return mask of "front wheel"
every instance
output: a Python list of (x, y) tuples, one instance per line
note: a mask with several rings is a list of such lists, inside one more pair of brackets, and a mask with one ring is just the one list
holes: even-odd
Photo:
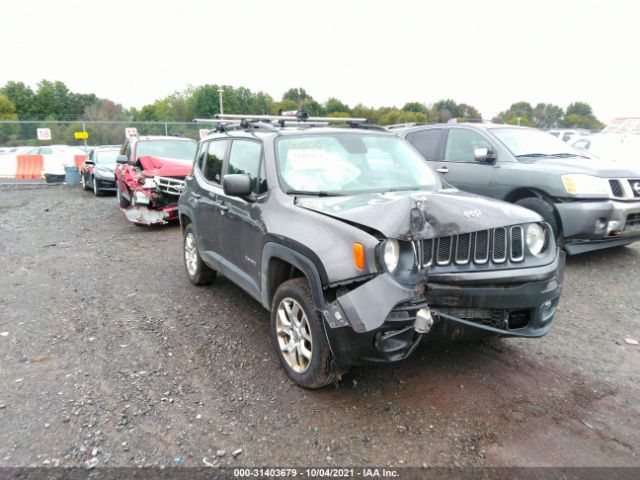
[(303, 278), (295, 278), (285, 282), (278, 287), (274, 296), (271, 311), (271, 327), (273, 341), (281, 363), (289, 376), (295, 383), (303, 387), (313, 389), (322, 387), (334, 382), (337, 375), (332, 362), (332, 357), (321, 316), (314, 307), (311, 291), (307, 281)]
[(216, 275), (216, 271), (212, 269), (202, 261), (198, 250), (195, 233), (191, 224), (185, 226), (183, 245), (185, 266), (188, 278), (191, 283), (198, 286), (212, 283), (215, 279)]
[(92, 177), (93, 190), (95, 195), (95, 196), (99, 196), (103, 193), (102, 192), (98, 187), (95, 177)]
[(116, 182), (116, 197), (118, 205), (122, 208), (126, 208), (130, 206), (130, 202), (123, 196), (119, 185), (117, 181)]

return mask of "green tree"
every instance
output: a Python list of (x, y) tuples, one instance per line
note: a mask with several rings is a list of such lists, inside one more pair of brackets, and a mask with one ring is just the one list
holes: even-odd
[(492, 121), (516, 125), (531, 126), (535, 125), (533, 118), (533, 107), (528, 102), (520, 101), (522, 102), (517, 102), (511, 105), (508, 110), (499, 113)]
[(562, 122), (564, 115), (563, 109), (557, 105), (544, 103), (538, 103), (532, 113), (533, 124), (538, 128), (545, 129), (557, 128)]
[(582, 128), (596, 130), (603, 128), (604, 124), (597, 119), (593, 113), (591, 106), (584, 102), (574, 102), (567, 107), (566, 114), (562, 123), (563, 127), (574, 128)]
[(401, 109), (405, 112), (422, 113), (426, 115), (428, 111), (427, 107), (424, 103), (416, 102), (407, 102)]
[(333, 113), (342, 112), (346, 113), (350, 115), (351, 114), (351, 110), (348, 105), (343, 103), (335, 97), (331, 97), (325, 102), (324, 106), (325, 112), (329, 115)]
[(35, 94), (33, 90), (22, 82), (9, 81), (5, 86), (0, 89), (0, 94), (5, 96), (15, 105), (16, 113), (20, 119), (27, 120), (32, 119), (32, 113)]
[(440, 122), (444, 123), (448, 121), (453, 118), (456, 118), (460, 116), (460, 112), (458, 106), (454, 100), (450, 99), (444, 99), (436, 102), (432, 107), (431, 111), (431, 115), (435, 122)]

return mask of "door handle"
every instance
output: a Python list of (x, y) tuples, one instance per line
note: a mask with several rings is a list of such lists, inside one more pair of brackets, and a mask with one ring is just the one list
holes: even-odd
[(436, 169), (437, 172), (444, 174), (448, 173), (449, 171), (447, 167), (441, 167)]
[(222, 204), (217, 204), (217, 207), (222, 211), (228, 211), (229, 209), (230, 208), (226, 205)]
[(191, 194), (194, 198), (198, 199), (202, 197), (203, 196), (197, 193), (193, 192)]

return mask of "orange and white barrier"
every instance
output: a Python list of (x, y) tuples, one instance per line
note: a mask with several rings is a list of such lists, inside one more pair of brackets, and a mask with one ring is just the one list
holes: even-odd
[(17, 155), (17, 165), (15, 177), (17, 179), (41, 179), (43, 176), (43, 171), (44, 159), (43, 155)]

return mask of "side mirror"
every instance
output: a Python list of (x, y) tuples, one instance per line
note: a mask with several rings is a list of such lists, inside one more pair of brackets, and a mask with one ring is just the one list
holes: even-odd
[(497, 157), (494, 152), (489, 149), (485, 147), (481, 147), (483, 148), (478, 148), (474, 149), (474, 160), (481, 163), (491, 164), (495, 162)]
[(251, 187), (250, 176), (243, 174), (227, 174), (222, 179), (222, 186), (225, 195), (241, 197), (248, 196), (251, 192)]
[(125, 155), (118, 155), (116, 159), (116, 163), (121, 164), (128, 164), (129, 162), (129, 160), (127, 156)]
[(87, 165), (95, 165), (95, 162), (91, 160), (85, 160), (84, 164)]

